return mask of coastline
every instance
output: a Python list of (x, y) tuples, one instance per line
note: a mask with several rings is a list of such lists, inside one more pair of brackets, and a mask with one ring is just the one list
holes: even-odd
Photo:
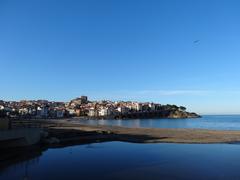
[(199, 144), (236, 144), (240, 142), (240, 131), (218, 130), (196, 129), (172, 129), (150, 128), (133, 128), (116, 126), (96, 125), (84, 125), (70, 121), (70, 119), (64, 119), (60, 120), (38, 120), (26, 121), (36, 127), (40, 124), (41, 128), (45, 135), (41, 139), (40, 143), (30, 146), (7, 149), (9, 148), (1, 148), (0, 162), (0, 169), (8, 167), (8, 166), (24, 160), (25, 159), (31, 159), (34, 157), (40, 156), (42, 153), (50, 148), (60, 148), (69, 146), (96, 143), (115, 141), (134, 143), (164, 143)]
[[(151, 128), (132, 128), (116, 126), (96, 125), (83, 125), (75, 123), (61, 121), (63, 122), (58, 122), (57, 126), (52, 125), (49, 129), (50, 134), (57, 136), (59, 139), (60, 144), (71, 140), (80, 142), (87, 139), (92, 140), (96, 140), (121, 141), (137, 143), (194, 143), (198, 144), (223, 143), (235, 143), (240, 142), (240, 131), (218, 130), (196, 129), (173, 129)], [(65, 138), (71, 131), (77, 136), (70, 138)], [(87, 133), (91, 133), (87, 135), (83, 135)]]
[(63, 119), (61, 120), (40, 120), (28, 121), (29, 123), (33, 123), (33, 127), (39, 125), (34, 125), (34, 122), (40, 124), (43, 131), (47, 132), (48, 136), (44, 138), (42, 142), (50, 138), (55, 138), (59, 140), (58, 143), (51, 143), (54, 144), (62, 144), (70, 142), (75, 142), (79, 143), (87, 141), (98, 141), (102, 140), (107, 141), (121, 141), (143, 143), (203, 143), (207, 144), (212, 143), (231, 143), (240, 142), (240, 131), (224, 130), (193, 129), (176, 129), (172, 128), (168, 129), (164, 128), (133, 128), (117, 126), (99, 125), (85, 125), (70, 121), (72, 119)]

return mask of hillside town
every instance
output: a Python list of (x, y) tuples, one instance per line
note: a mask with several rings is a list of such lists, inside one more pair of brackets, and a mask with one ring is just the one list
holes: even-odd
[(140, 102), (124, 101), (117, 101), (115, 102), (106, 100), (98, 101), (89, 101), (87, 96), (82, 96), (74, 99), (69, 102), (59, 102), (43, 100), (23, 100), (18, 102), (16, 101), (0, 101), (0, 117), (4, 117), (24, 119), (36, 119), (77, 117), (90, 118), (100, 119), (109, 118), (119, 119), (130, 118), (158, 117), (174, 117), (178, 118), (179, 115), (184, 118), (191, 116), (197, 116), (193, 113), (187, 113), (185, 107), (173, 105), (163, 105), (155, 103), (149, 102), (144, 103)]

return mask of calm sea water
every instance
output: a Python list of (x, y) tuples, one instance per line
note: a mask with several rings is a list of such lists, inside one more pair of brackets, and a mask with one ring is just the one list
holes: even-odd
[[(97, 179), (105, 180), (120, 179), (128, 180), (133, 179), (149, 179), (153, 180), (158, 179), (240, 179), (240, 173), (239, 169), (240, 165), (240, 145), (238, 144), (143, 144), (139, 144), (119, 142), (109, 142), (105, 143), (99, 143), (54, 149), (49, 149), (33, 159), (25, 161), (0, 169), (0, 180), (34, 179), (38, 180), (59, 179), (82, 179), (86, 180)], [(131, 127), (144, 127), (167, 128), (192, 128), (215, 129), (240, 130), (240, 116), (203, 116), (203, 118), (197, 119), (155, 119), (133, 120), (93, 120), (87, 121), (81, 120), (80, 123), (124, 126)]]
[(74, 179), (94, 180), (98, 179), (105, 180), (122, 179), (126, 180), (139, 179), (137, 180), (148, 179), (154, 180), (161, 179), (221, 179), (240, 179), (240, 158), (239, 154), (240, 150), (240, 145), (226, 144), (213, 144), (209, 145), (189, 144), (140, 144), (117, 142), (104, 143), (75, 146), (57, 149), (50, 149), (44, 152), (40, 157), (11, 166), (6, 169), (0, 170), (0, 179), (5, 180), (19, 180), (24, 179), (39, 180), (58, 179), (56, 180), (69, 179)]
[(195, 128), (206, 129), (227, 130), (240, 130), (240, 115), (209, 115), (207, 116), (203, 116), (202, 118), (186, 119), (144, 119), (138, 120), (140, 119), (120, 120), (79, 120), (75, 121), (83, 124), (102, 125), (114, 125), (128, 127), (143, 127), (150, 128), (148, 127), (159, 128)]

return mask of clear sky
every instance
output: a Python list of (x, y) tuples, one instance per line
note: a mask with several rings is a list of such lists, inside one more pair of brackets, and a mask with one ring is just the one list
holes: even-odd
[(88, 95), (92, 99), (130, 100), (147, 101), (184, 105), (190, 110), (206, 114), (223, 114), (240, 113), (240, 1), (236, 0), (77, 0), (0, 0), (0, 99), (7, 100), (34, 99), (43, 99), (67, 101), (81, 95)]

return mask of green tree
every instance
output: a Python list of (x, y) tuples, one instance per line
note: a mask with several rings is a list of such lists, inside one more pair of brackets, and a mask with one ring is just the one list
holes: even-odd
[(186, 107), (180, 106), (179, 109), (180, 110), (182, 111), (186, 111)]

